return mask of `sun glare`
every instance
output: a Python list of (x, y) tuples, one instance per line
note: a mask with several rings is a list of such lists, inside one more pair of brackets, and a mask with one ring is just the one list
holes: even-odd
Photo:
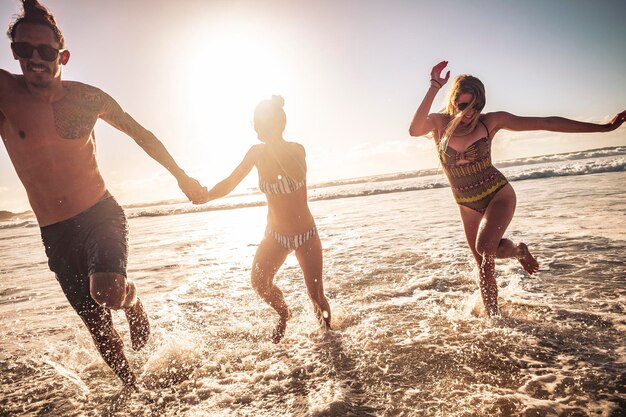
[[(180, 74), (178, 94), (186, 110), (187, 130), (190, 135), (187, 142), (193, 144), (198, 162), (198, 175), (208, 181), (217, 181), (226, 176), (241, 160), (250, 146), (256, 143), (256, 136), (252, 124), (254, 107), (260, 100), (270, 98), (273, 93), (289, 97), (287, 71), (281, 52), (280, 43), (272, 40), (272, 33), (263, 28), (257, 29), (253, 22), (223, 21), (219, 24), (203, 24), (185, 35), (187, 48), (179, 52), (185, 69)], [(255, 182), (251, 175), (238, 187), (239, 191), (249, 188)]]
[(192, 116), (195, 120), (206, 122), (207, 118), (211, 118), (211, 127), (202, 122), (202, 134), (206, 134), (208, 129), (223, 137), (249, 132), (254, 107), (261, 99), (268, 98), (273, 94), (284, 94), (287, 87), (286, 73), (275, 50), (256, 33), (237, 31), (239, 32), (220, 33), (205, 37), (201, 36), (189, 53), (189, 70), (186, 75), (186, 89), (188, 101), (194, 112)]

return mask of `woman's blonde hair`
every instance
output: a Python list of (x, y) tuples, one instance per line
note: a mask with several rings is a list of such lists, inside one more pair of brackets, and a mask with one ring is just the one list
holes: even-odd
[[(476, 110), (475, 115), (469, 123), (469, 131), (471, 131), (476, 127), (481, 112), (485, 106), (486, 102), (485, 91), (483, 83), (477, 78), (471, 75), (463, 74), (455, 78), (447, 95), (446, 106), (442, 109), (441, 113), (448, 116), (449, 121), (439, 142), (442, 152), (445, 152), (449, 139), (453, 134), (463, 119), (466, 113), (472, 109)], [(457, 102), (459, 97), (466, 93), (472, 94), (472, 99), (464, 110), (457, 113)]]

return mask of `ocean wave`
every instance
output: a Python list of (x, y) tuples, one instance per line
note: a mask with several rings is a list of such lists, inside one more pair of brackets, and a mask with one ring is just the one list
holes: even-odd
[(311, 188), (315, 188), (315, 189), (339, 186), (352, 185), (368, 183), (384, 182), (401, 180), (436, 175), (441, 172), (441, 168), (431, 168), (429, 169), (422, 169), (422, 170), (378, 175), (372, 176), (335, 180), (325, 182), (312, 184)]
[[(626, 158), (621, 156), (626, 154), (626, 147), (621, 146), (591, 150), (519, 159), (496, 163), (497, 167), (501, 169), (510, 181), (617, 172), (626, 171)], [(386, 194), (444, 188), (449, 186), (440, 169), (430, 169), (413, 172), (390, 174), (344, 180), (333, 181), (309, 186), (309, 201), (318, 201), (371, 196)], [(197, 206), (175, 200), (147, 205), (136, 204), (124, 207), (129, 218), (165, 216), (190, 213), (240, 209), (250, 207), (257, 207), (266, 205), (263, 195), (257, 192), (232, 197), (222, 204), (213, 204)], [(34, 219), (24, 218), (24, 214), (32, 215), (31, 212), (15, 214), (10, 212), (3, 212), (5, 221), (0, 221), (0, 230), (21, 227), (34, 227), (38, 225)]]
[(0, 222), (0, 230), (5, 229), (17, 228), (22, 227), (37, 227), (38, 225), (36, 221), (34, 220), (30, 220), (16, 219), (18, 220), (13, 220), (2, 222)]
[(125, 207), (126, 214), (128, 218), (145, 217), (154, 217), (203, 212), (238, 209), (250, 207), (266, 206), (266, 202), (262, 201), (254, 201), (252, 202), (237, 203), (216, 205), (191, 205), (189, 204), (175, 207), (161, 206), (157, 208), (152, 208), (137, 210), (128, 209)]
[(566, 164), (554, 167), (548, 167), (540, 169), (525, 169), (522, 171), (508, 176), (509, 179), (515, 181), (531, 179), (568, 176), (572, 176), (626, 171), (626, 158), (619, 158), (605, 161), (599, 160), (588, 161), (581, 164)]
[(442, 180), (443, 181), (434, 181), (419, 185), (400, 186), (385, 188), (378, 188), (355, 191), (350, 191), (340, 192), (318, 195), (309, 196), (309, 201), (319, 201), (339, 199), (345, 198), (362, 197), (403, 192), (418, 191), (448, 187), (450, 186)]
[[(425, 179), (417, 179), (418, 183), (396, 184), (392, 186), (380, 185), (380, 182), (366, 185), (356, 189), (355, 184), (349, 184), (342, 187), (336, 186), (332, 190), (325, 187), (321, 189), (313, 187), (309, 190), (310, 194), (309, 201), (320, 201), (371, 196), (404, 192), (420, 191), (450, 187), (442, 174)], [(598, 160), (561, 164), (555, 166), (530, 168), (521, 170), (507, 170), (506, 174), (508, 179), (512, 181), (518, 181), (530, 179), (583, 175), (626, 171), (626, 158), (617, 158), (619, 159)], [(265, 201), (248, 202), (242, 203), (233, 203), (211, 206), (197, 206), (187, 205), (175, 207), (163, 207), (156, 209), (149, 209), (139, 210), (129, 213), (129, 217), (160, 216), (221, 210), (230, 210), (249, 207), (257, 207), (266, 205)]]
[(529, 165), (533, 165), (545, 163), (564, 162), (586, 159), (612, 157), (626, 155), (626, 146), (618, 146), (616, 147), (608, 147), (575, 152), (556, 154), (545, 155), (533, 157), (522, 158), (502, 161), (496, 163), (500, 167), (507, 167)]
[[(580, 151), (521, 158), (501, 161), (496, 161), (495, 164), (500, 168), (517, 167), (522, 166), (573, 161), (596, 158), (614, 157), (626, 155), (626, 146), (616, 146)], [(312, 184), (312, 188), (325, 188), (329, 187), (393, 181), (437, 175), (442, 172), (441, 168), (431, 168), (420, 170), (355, 178), (335, 180), (321, 183)]]

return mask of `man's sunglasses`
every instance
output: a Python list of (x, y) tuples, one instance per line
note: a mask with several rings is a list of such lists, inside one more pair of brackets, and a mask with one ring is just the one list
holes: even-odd
[(66, 51), (63, 49), (56, 49), (49, 45), (43, 44), (35, 46), (29, 43), (25, 42), (11, 42), (11, 47), (17, 56), (24, 59), (28, 59), (32, 58), (34, 50), (36, 50), (41, 58), (46, 61), (51, 62), (56, 60), (60, 52)]

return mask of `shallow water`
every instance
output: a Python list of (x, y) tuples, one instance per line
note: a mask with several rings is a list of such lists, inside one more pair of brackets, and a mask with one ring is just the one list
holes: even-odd
[(619, 416), (626, 410), (626, 172), (514, 181), (519, 208), (507, 235), (515, 240), (525, 240), (543, 265), (538, 275), (529, 277), (515, 261), (503, 261), (497, 265), (502, 317), (495, 320), (485, 318), (475, 279), (475, 270), (449, 190), (445, 188), (311, 202), (324, 247), (326, 291), (332, 307), (336, 331), (325, 333), (318, 329), (294, 255), (290, 256), (276, 278), (293, 312), (284, 341), (276, 347), (269, 339), (276, 315), (254, 293), (249, 284), (250, 265), (264, 228), (265, 207), (130, 219), (131, 245), (129, 276), (136, 281), (153, 326), (153, 336), (142, 353), (132, 352), (123, 315), (116, 315), (116, 323), (128, 347), (128, 357), (146, 385), (142, 391), (120, 399), (120, 383), (101, 360), (80, 320), (67, 304), (47, 265), (36, 227), (0, 230), (0, 415), (315, 416)]

